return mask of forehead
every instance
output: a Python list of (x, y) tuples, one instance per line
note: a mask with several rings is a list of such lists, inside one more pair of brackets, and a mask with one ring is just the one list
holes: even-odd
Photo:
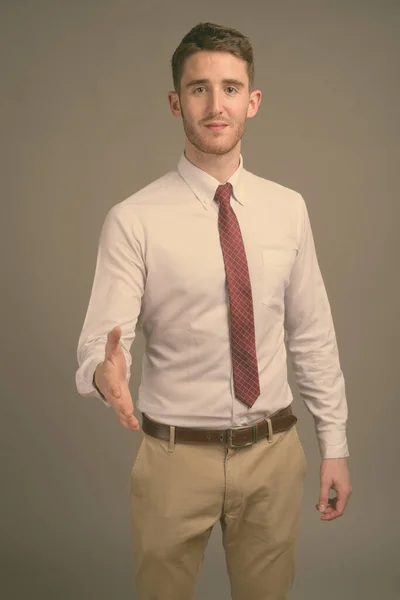
[(183, 80), (188, 80), (195, 77), (215, 79), (226, 78), (241, 78), (245, 84), (247, 78), (246, 63), (243, 59), (239, 58), (228, 52), (208, 51), (199, 51), (187, 58), (184, 65)]

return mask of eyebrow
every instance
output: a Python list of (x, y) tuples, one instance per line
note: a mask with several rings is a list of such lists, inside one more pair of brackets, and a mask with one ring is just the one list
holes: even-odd
[[(222, 83), (228, 85), (233, 85), (239, 88), (245, 88), (244, 83), (239, 80), (235, 79), (224, 79), (223, 78)], [(191, 87), (195, 85), (201, 85), (210, 83), (210, 79), (195, 79), (188, 82), (185, 87), (187, 88)]]

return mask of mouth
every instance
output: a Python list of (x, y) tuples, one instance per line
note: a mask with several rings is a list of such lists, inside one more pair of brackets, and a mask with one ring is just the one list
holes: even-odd
[(211, 125), (206, 125), (207, 128), (212, 131), (220, 131), (224, 130), (227, 126), (226, 124), (209, 124)]

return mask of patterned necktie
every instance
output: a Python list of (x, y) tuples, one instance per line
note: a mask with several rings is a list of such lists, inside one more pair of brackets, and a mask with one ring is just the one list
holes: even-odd
[(224, 261), (228, 287), (230, 312), (231, 351), (232, 355), (235, 396), (251, 408), (260, 394), (258, 366), (256, 351), (252, 294), (246, 255), (239, 225), (235, 213), (230, 204), (230, 199), (232, 192), (232, 186), (229, 182), (218, 187), (214, 198), (219, 205), (219, 212), (218, 223), (220, 240)]

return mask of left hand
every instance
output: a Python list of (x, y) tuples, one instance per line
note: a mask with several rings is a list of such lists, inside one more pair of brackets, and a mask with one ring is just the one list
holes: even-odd
[[(352, 492), (349, 473), (346, 458), (334, 458), (322, 460), (320, 472), (320, 490), (319, 501), (316, 507), (323, 514), (321, 520), (326, 521), (330, 521), (342, 516), (346, 507)], [(329, 498), (329, 493), (330, 489), (334, 489), (336, 492), (336, 498)]]

